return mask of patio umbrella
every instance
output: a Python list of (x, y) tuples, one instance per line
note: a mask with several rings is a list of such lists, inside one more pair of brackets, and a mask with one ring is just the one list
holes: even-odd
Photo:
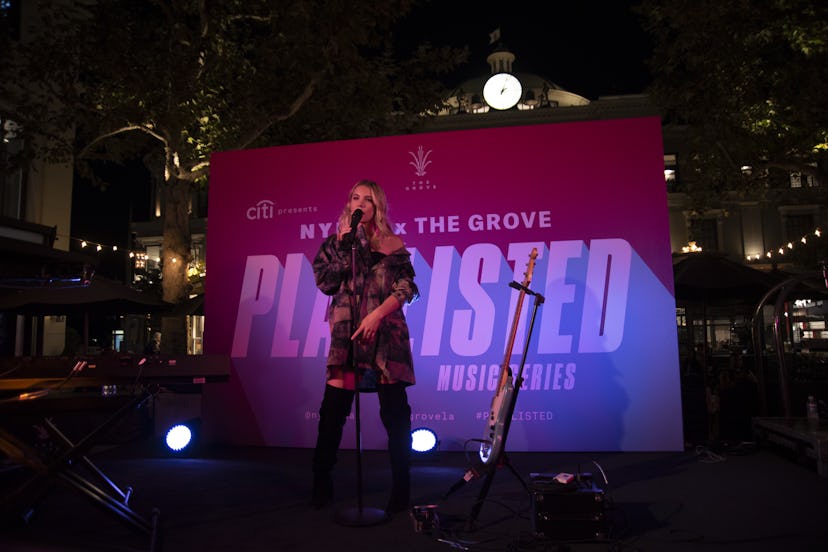
[(173, 306), (156, 297), (133, 289), (117, 281), (95, 274), (88, 282), (74, 285), (65, 285), (53, 286), (47, 285), (17, 289), (0, 290), (0, 311), (10, 311), (22, 314), (40, 314), (57, 315), (79, 313), (143, 314), (163, 311)]
[(773, 275), (732, 260), (721, 254), (700, 252), (674, 258), (673, 268), (674, 272), (675, 294), (677, 302), (694, 302), (709, 305), (744, 304), (755, 305), (769, 289), (779, 281)]
[[(700, 252), (675, 257), (673, 265), (676, 303), (685, 307), (694, 306), (701, 307), (703, 358), (702, 356), (704, 385), (710, 385), (708, 370), (711, 361), (708, 335), (710, 307), (735, 306), (743, 306), (745, 313), (749, 313), (762, 298), (777, 282), (777, 278), (769, 274), (732, 260), (721, 254)], [(696, 345), (694, 333), (690, 332), (689, 337), (688, 350), (694, 350)]]
[(65, 283), (13, 289), (0, 289), (0, 311), (37, 316), (48, 315), (66, 315), (75, 314), (83, 316), (83, 346), (85, 352), (89, 339), (89, 323), (92, 316), (105, 315), (161, 313), (168, 310), (173, 306), (153, 296), (133, 289), (117, 281), (95, 274), (87, 281), (71, 285)]

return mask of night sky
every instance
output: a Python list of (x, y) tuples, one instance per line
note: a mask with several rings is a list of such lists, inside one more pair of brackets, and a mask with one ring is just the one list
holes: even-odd
[[(100, 260), (98, 272), (110, 278), (121, 279), (125, 278), (125, 270), (130, 216), (136, 220), (149, 220), (151, 186), (149, 174), (140, 161), (134, 161), (123, 167), (112, 164), (100, 169), (101, 174), (112, 184), (105, 189), (94, 186), (88, 180), (75, 176), (73, 186), (72, 209), (72, 250), (79, 250), (78, 238), (101, 244), (108, 247), (97, 254)], [(117, 245), (120, 251), (114, 253), (111, 249), (112, 245)], [(93, 252), (95, 247), (90, 247), (86, 252)]]
[(489, 42), (489, 33), (500, 28), (502, 43), (516, 56), (513, 71), (534, 73), (572, 92), (595, 101), (599, 96), (642, 93), (649, 83), (649, 72), (646, 66), (651, 47), (650, 39), (630, 9), (635, 2), (616, 1), (597, 4), (582, 2), (540, 2), (516, 3), (498, 2), (499, 9), (491, 8), (488, 3), (472, 4), (453, 2), (433, 2), (422, 8), (416, 9), (395, 34), (402, 43), (414, 43), (425, 36), (433, 45), (469, 46), (470, 54), (468, 64), (450, 77), (449, 85), (456, 85), (468, 79), (488, 75), (489, 69), (486, 59), (492, 48)]
[[(423, 7), (417, 8), (394, 30), (396, 43), (403, 46), (415, 44), (425, 39), (435, 45), (468, 46), (470, 50), (468, 63), (443, 79), (448, 86), (455, 86), (468, 79), (490, 74), (486, 58), (492, 49), (488, 34), (500, 28), (501, 42), (517, 56), (513, 68), (517, 72), (534, 73), (574, 93), (592, 100), (608, 95), (642, 93), (650, 81), (646, 61), (650, 51), (650, 40), (628, 7), (634, 2), (618, 1), (600, 4), (564, 2), (496, 3), (500, 8), (493, 8), (487, 3), (472, 4), (453, 1), (433, 1)], [(130, 208), (136, 220), (147, 220), (150, 197), (149, 176), (139, 163), (123, 169), (112, 168), (109, 174), (116, 183), (104, 192), (77, 178), (73, 196), (72, 236), (123, 248), (127, 242)], [(113, 263), (120, 271), (123, 262)]]

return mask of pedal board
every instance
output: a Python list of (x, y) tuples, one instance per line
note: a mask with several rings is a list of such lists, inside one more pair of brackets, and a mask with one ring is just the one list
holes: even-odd
[(604, 491), (596, 486), (591, 473), (569, 474), (553, 474), (531, 473), (529, 487), (532, 504), (532, 530), (536, 535), (558, 541), (587, 540), (605, 540), (608, 534), (606, 504)]

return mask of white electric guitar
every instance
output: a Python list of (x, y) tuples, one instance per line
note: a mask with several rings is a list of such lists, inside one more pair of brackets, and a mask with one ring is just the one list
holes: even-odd
[(480, 447), (480, 458), (485, 465), (489, 465), (498, 461), (502, 452), (507, 429), (508, 418), (511, 416), (513, 397), (515, 391), (512, 371), (510, 365), (515, 339), (519, 324), (522, 307), (525, 298), (526, 292), (531, 282), (535, 261), (538, 255), (537, 249), (533, 248), (531, 252), (518, 298), (503, 362), (501, 368), (495, 395), (492, 401), (484, 437)]

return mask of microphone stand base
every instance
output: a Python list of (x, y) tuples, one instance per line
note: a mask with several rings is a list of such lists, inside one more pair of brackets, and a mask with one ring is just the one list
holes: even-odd
[(390, 515), (384, 510), (378, 508), (366, 507), (352, 507), (342, 509), (336, 512), (333, 517), (334, 521), (340, 525), (352, 527), (364, 527), (378, 525), (386, 522), (391, 519)]

